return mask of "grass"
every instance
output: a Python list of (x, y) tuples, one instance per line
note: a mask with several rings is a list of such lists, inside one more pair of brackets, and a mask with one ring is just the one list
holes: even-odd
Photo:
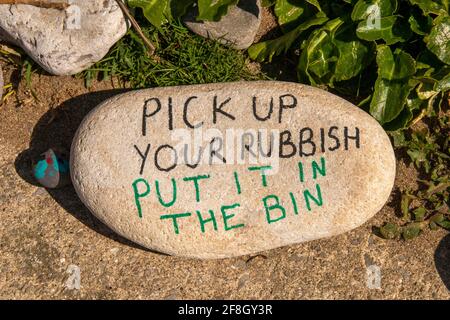
[(165, 26), (160, 31), (140, 18), (139, 22), (145, 34), (156, 45), (156, 55), (161, 58), (159, 62), (148, 55), (146, 46), (133, 30), (129, 30), (126, 36), (119, 41), (110, 51), (106, 57), (89, 69), (81, 73), (88, 87), (92, 84), (93, 79), (107, 79), (112, 76), (120, 79), (123, 83), (132, 88), (161, 87), (168, 86), (249, 80), (268, 79), (261, 73), (252, 73), (248, 67), (248, 57), (242, 52), (225, 47), (215, 41), (208, 40), (193, 34), (178, 22)]
[[(17, 50), (11, 49), (5, 50), (0, 46), (0, 60), (4, 61), (5, 63), (13, 66), (21, 72), (21, 77), (24, 81), (27, 89), (28, 89), (35, 100), (39, 100), (37, 96), (32, 87), (32, 74), (37, 70), (41, 68), (29, 57), (25, 53), (22, 49), (17, 48)], [(11, 96), (17, 94), (17, 88), (15, 88), (11, 82), (3, 87), (4, 91), (2, 99), (0, 101), (0, 106)]]

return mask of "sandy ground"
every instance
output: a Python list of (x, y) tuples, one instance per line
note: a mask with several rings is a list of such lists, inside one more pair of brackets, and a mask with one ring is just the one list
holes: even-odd
[[(396, 185), (391, 198), (379, 214), (359, 228), (340, 236), (268, 251), (254, 257), (248, 256), (223, 260), (203, 261), (172, 257), (148, 251), (116, 235), (91, 215), (77, 197), (71, 186), (58, 190), (48, 191), (36, 185), (30, 175), (31, 158), (50, 147), (69, 148), (72, 136), (84, 115), (98, 103), (120, 91), (109, 82), (97, 83), (89, 90), (84, 87), (82, 80), (66, 77), (54, 77), (37, 74), (33, 76), (33, 86), (40, 101), (34, 101), (22, 82), (17, 84), (18, 74), (11, 67), (3, 65), (6, 85), (11, 82), (18, 87), (18, 98), (12, 96), (0, 108), (0, 299), (57, 299), (61, 298), (78, 299), (364, 299), (450, 299), (450, 234), (445, 231), (427, 232), (417, 239), (408, 242), (383, 240), (373, 234), (372, 228), (388, 220), (395, 220), (395, 213), (399, 205), (399, 189), (415, 186), (416, 171), (398, 154)], [(80, 271), (81, 287), (73, 289), (68, 285), (78, 267)], [(381, 283), (372, 282), (372, 271), (381, 271)], [(265, 24), (263, 34), (273, 27)]]

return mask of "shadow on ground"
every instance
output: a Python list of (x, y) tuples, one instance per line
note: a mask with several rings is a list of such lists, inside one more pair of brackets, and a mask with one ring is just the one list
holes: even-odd
[[(18, 155), (15, 161), (15, 169), (19, 176), (27, 182), (34, 185), (38, 185), (32, 175), (32, 160), (37, 158), (40, 154), (51, 148), (52, 148), (68, 155), (73, 137), (83, 118), (96, 106), (103, 101), (113, 96), (128, 91), (123, 89), (119, 89), (85, 94), (69, 99), (59, 106), (47, 112), (40, 118), (33, 131), (29, 148)], [(48, 192), (57, 203), (81, 222), (95, 231), (120, 243), (145, 250), (148, 250), (118, 235), (90, 213), (78, 197), (72, 185), (59, 189), (47, 189)]]
[(442, 280), (450, 292), (450, 234), (443, 238), (436, 249), (434, 258), (435, 262), (436, 268)]

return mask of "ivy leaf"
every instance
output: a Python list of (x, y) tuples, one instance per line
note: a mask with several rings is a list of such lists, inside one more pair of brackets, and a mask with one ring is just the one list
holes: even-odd
[(318, 11), (322, 11), (319, 1), (320, 0), (306, 0), (307, 2), (316, 7)]
[(254, 60), (261, 62), (265, 60), (271, 61), (274, 56), (284, 53), (290, 48), (296, 39), (300, 36), (302, 32), (308, 29), (313, 26), (321, 25), (329, 19), (325, 17), (317, 17), (301, 24), (293, 30), (280, 37), (276, 39), (270, 40), (252, 45), (248, 50), (249, 56)]
[(370, 114), (382, 124), (388, 123), (396, 118), (401, 112), (405, 106), (409, 94), (412, 89), (408, 82), (408, 77), (415, 73), (415, 63), (413, 58), (408, 54), (397, 48), (393, 55), (390, 48), (385, 45), (380, 45), (377, 50), (378, 77), (375, 84), (374, 92), (370, 107)]
[(397, 225), (396, 225), (392, 223), (387, 223), (383, 226), (382, 227), (381, 226), (379, 230), (383, 238), (388, 239), (393, 239), (399, 236), (400, 232), (400, 230)]
[(159, 28), (164, 24), (168, 22), (171, 17), (170, 4), (170, 0), (128, 0), (128, 5), (132, 8), (136, 8), (138, 7), (142, 9), (144, 15), (149, 22), (156, 27)]
[(416, 59), (418, 63), (424, 64), (424, 67), (427, 68), (431, 69), (431, 70), (427, 72), (434, 72), (434, 70), (440, 70), (444, 64), (443, 65), (442, 61), (437, 58), (436, 55), (426, 48), (424, 49), (426, 50), (421, 51), (417, 57), (417, 59)]
[(327, 24), (320, 29), (314, 30), (306, 42), (301, 54), (297, 70), (300, 80), (308, 81), (312, 84), (329, 83), (333, 75), (334, 65), (338, 58), (336, 54), (336, 49), (333, 43), (333, 34), (344, 22), (342, 19), (338, 18), (328, 22)]
[(307, 1), (303, 0), (277, 0), (275, 4), (274, 11), (275, 15), (277, 16), (278, 22), (283, 31), (288, 32), (292, 30), (297, 26), (305, 22), (312, 17), (320, 13), (319, 16), (325, 16), (321, 11), (320, 4), (315, 0), (311, 0)]
[(353, 31), (347, 29), (352, 28), (352, 25), (348, 25), (348, 27), (338, 31), (340, 33), (336, 35), (333, 42), (337, 49), (338, 53), (338, 58), (335, 67), (333, 80), (338, 81), (349, 80), (362, 72), (369, 64), (372, 60), (375, 45), (372, 43), (363, 42), (358, 39)]
[(409, 145), (409, 141), (407, 140), (405, 136), (405, 132), (401, 131), (397, 131), (395, 132), (391, 132), (390, 135), (391, 136), (393, 140), (393, 144), (395, 148), (403, 148), (408, 146)]
[(393, 15), (397, 9), (398, 4), (396, 0), (359, 0), (354, 7), (352, 12), (351, 17), (353, 21), (359, 21), (368, 19), (373, 21), (375, 23), (377, 19), (384, 17)]
[(438, 214), (433, 215), (430, 219), (430, 221), (438, 224), (439, 223), (445, 220), (445, 218), (443, 214), (438, 213)]
[(197, 17), (197, 20), (220, 21), (223, 16), (227, 14), (229, 7), (237, 4), (239, 0), (198, 0), (198, 5), (199, 13)]
[(419, 85), (417, 87), (416, 91), (418, 95), (419, 98), (423, 100), (427, 100), (438, 94), (440, 92), (435, 91), (436, 82), (437, 82), (435, 79), (427, 77), (421, 77), (419, 81)]
[(407, 109), (411, 111), (416, 111), (422, 109), (423, 104), (424, 104), (423, 100), (421, 100), (415, 91), (412, 91), (410, 95), (408, 97), (406, 103)]
[(404, 228), (402, 232), (402, 235), (405, 240), (410, 240), (418, 236), (422, 230), (422, 224), (420, 223), (411, 223), (404, 227)]
[(330, 86), (334, 86), (334, 82), (346, 81), (351, 79), (362, 72), (369, 64), (372, 60), (375, 47), (373, 43), (363, 42), (357, 38), (352, 23), (344, 23), (348, 20), (341, 18), (330, 21), (320, 29), (314, 31), (306, 42), (300, 57), (298, 68), (300, 78), (313, 84), (326, 84)]
[(408, 218), (409, 214), (409, 206), (411, 202), (412, 198), (408, 193), (404, 193), (406, 194), (402, 194), (401, 203), (401, 207), (402, 215), (404, 219)]
[(416, 222), (420, 222), (424, 221), (427, 211), (424, 207), (420, 207), (415, 209), (414, 208), (413, 213), (414, 219)]
[(409, 23), (412, 31), (419, 35), (423, 36), (427, 35), (430, 31), (432, 27), (432, 24), (433, 20), (430, 16), (426, 16), (421, 13), (420, 10), (414, 7), (410, 9), (411, 14), (408, 20)]
[(380, 77), (376, 80), (374, 94), (370, 106), (370, 112), (372, 116), (380, 122), (380, 124), (385, 124), (395, 119), (402, 111), (405, 105), (407, 97), (412, 89), (408, 84), (408, 83), (402, 80), (385, 80)]
[[(419, 98), (416, 91), (411, 91), (406, 101), (406, 105), (400, 113), (395, 119), (390, 122), (384, 124), (383, 127), (388, 131), (394, 131), (402, 129), (407, 128), (414, 116), (413, 112), (422, 109), (425, 102)], [(404, 218), (408, 218), (405, 215)]]
[(448, 14), (449, 8), (449, 1), (447, 0), (440, 0), (436, 1), (428, 0), (409, 0), (410, 4), (417, 5), (426, 15), (433, 14), (437, 15), (444, 14)]
[(393, 54), (389, 46), (383, 45), (379, 45), (377, 51), (377, 63), (379, 68), (378, 71), (379, 75), (384, 79), (389, 80), (399, 80), (407, 78), (415, 74), (416, 71), (415, 62), (411, 55), (399, 49), (396, 50)]
[(443, 220), (445, 221), (438, 222), (436, 223), (440, 226), (445, 229), (450, 230), (450, 220)]
[(432, 52), (443, 62), (450, 65), (450, 16), (440, 16), (434, 20), (434, 25), (429, 35), (424, 39), (427, 44), (427, 48)]
[[(416, 91), (411, 91), (409, 95), (406, 100), (406, 104), (401, 112), (395, 119), (390, 122), (384, 124), (383, 127), (388, 131), (394, 131), (406, 128), (408, 127), (414, 115), (413, 113), (414, 111), (422, 109), (423, 105), (424, 105), (424, 101), (419, 98)], [(408, 212), (403, 217), (403, 218), (407, 219), (409, 214), (409, 209)], [(403, 209), (403, 196), (402, 198), (402, 212), (405, 214), (405, 212)]]
[(359, 38), (367, 41), (373, 41), (382, 39), (389, 45), (393, 44), (397, 42), (404, 42), (410, 37), (411, 33), (409, 25), (402, 19), (397, 16), (389, 16), (387, 17), (383, 17), (372, 22), (370, 20), (362, 21), (358, 24), (357, 30), (357, 34)]
[(435, 87), (435, 91), (441, 92), (445, 92), (449, 90), (450, 90), (450, 71), (446, 76), (437, 82)]
[(395, 131), (407, 128), (413, 117), (414, 116), (412, 112), (409, 108), (405, 107), (395, 119), (391, 121), (384, 124), (383, 123), (383, 128), (387, 131)]

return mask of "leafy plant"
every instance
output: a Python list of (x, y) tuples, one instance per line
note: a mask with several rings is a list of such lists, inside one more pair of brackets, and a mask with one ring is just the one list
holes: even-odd
[(450, 125), (448, 115), (442, 114), (429, 119), (433, 122), (429, 126), (432, 130), (427, 127), (417, 130), (405, 130), (392, 133), (394, 144), (396, 148), (405, 150), (411, 161), (419, 171), (421, 177), (418, 181), (420, 185), (419, 190), (404, 190), (402, 193), (400, 215), (402, 227), (392, 223), (387, 223), (380, 228), (380, 233), (384, 238), (393, 239), (400, 235), (407, 240), (414, 238), (427, 228), (432, 229), (442, 228), (450, 230), (450, 212), (449, 203), (450, 181)]
[(239, 0), (128, 0), (128, 5), (133, 8), (142, 8), (144, 15), (151, 24), (158, 28), (183, 16), (189, 8), (196, 4), (198, 8), (198, 14), (197, 19), (202, 20), (219, 21), (228, 11), (229, 7), (237, 4)]
[(300, 49), (297, 70), (299, 81), (316, 85), (325, 85), (337, 91), (356, 96), (364, 107), (389, 131), (406, 128), (412, 123), (425, 116), (432, 116), (439, 112), (446, 92), (450, 90), (450, 21), (448, 0), (303, 0), (266, 0), (263, 5), (272, 6), (281, 28), (284, 33), (281, 37), (255, 44), (247, 50), (251, 58), (260, 62), (272, 61), (273, 57), (287, 52), (291, 49)]
[[(411, 0), (342, 0), (338, 1), (320, 0), (267, 0), (264, 5), (272, 6), (283, 34), (278, 38), (258, 43), (247, 49), (251, 58), (260, 62), (271, 62), (274, 56), (298, 51), (297, 73), (300, 82), (329, 87), (348, 96), (358, 96), (361, 105), (391, 133), (397, 149), (403, 149), (420, 173), (420, 187), (416, 190), (406, 190), (402, 192), (400, 223), (389, 222), (378, 229), (383, 238), (392, 239), (400, 236), (406, 240), (415, 238), (426, 229), (444, 228), (450, 230), (449, 196), (450, 184), (448, 101), (450, 86), (450, 30), (449, 1)], [(416, 128), (405, 129), (425, 118), (427, 123), (421, 131)]]

